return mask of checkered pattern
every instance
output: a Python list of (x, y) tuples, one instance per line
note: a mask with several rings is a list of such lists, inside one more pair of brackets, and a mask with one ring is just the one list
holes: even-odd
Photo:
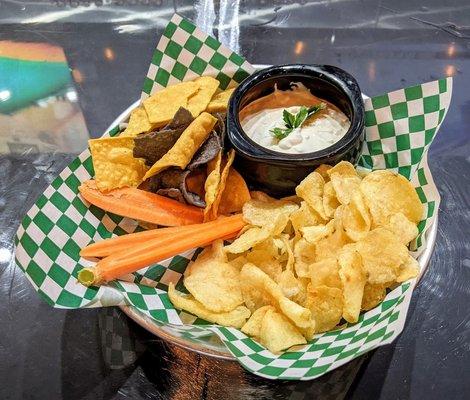
[(215, 39), (205, 33), (194, 25), (177, 14), (175, 14), (165, 29), (154, 53), (143, 87), (142, 100), (159, 90), (171, 84), (194, 79), (202, 75), (215, 77), (220, 83), (220, 88), (225, 89), (236, 85), (256, 70), (242, 57), (222, 45)]
[[(341, 330), (318, 335), (309, 344), (278, 355), (273, 354), (237, 330), (211, 325), (187, 313), (176, 311), (169, 300), (166, 290), (169, 282), (175, 282), (179, 290), (185, 290), (181, 283), (182, 273), (197, 253), (190, 251), (146, 268), (105, 286), (86, 288), (77, 282), (77, 273), (82, 267), (94, 264), (79, 257), (80, 248), (94, 241), (143, 229), (135, 221), (108, 213), (85, 202), (78, 193), (79, 184), (94, 175), (90, 154), (87, 149), (57, 177), (23, 219), (17, 234), (17, 262), (40, 295), (52, 306), (64, 308), (97, 307), (125, 304), (135, 307), (173, 335), (213, 348), (226, 347), (246, 369), (266, 378), (308, 380), (319, 376), (372, 349), (393, 341), (402, 330), (415, 281), (403, 284), (388, 294), (381, 305), (363, 315), (358, 323)], [(426, 162), (427, 151), (447, 111), (450, 102), (452, 81), (445, 79), (375, 97), (366, 102), (366, 139), (359, 166), (370, 169), (389, 168), (399, 172), (412, 181), (426, 209), (426, 216), (420, 224), (421, 235), (415, 243), (416, 256), (425, 247), (424, 234), (437, 213), (439, 197)], [(212, 74), (218, 77), (223, 87), (240, 78), (236, 71), (252, 72), (253, 68), (240, 57), (235, 55), (179, 16), (174, 16), (157, 48), (144, 88), (143, 96), (175, 80), (190, 79), (196, 74)], [(105, 134), (114, 135), (119, 132), (120, 126)], [(230, 79), (221, 78), (221, 70)]]

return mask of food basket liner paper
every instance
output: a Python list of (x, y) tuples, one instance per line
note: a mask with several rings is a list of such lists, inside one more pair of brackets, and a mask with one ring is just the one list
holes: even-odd
[[(151, 318), (168, 332), (204, 346), (214, 342), (214, 334), (218, 336), (233, 356), (248, 370), (260, 376), (272, 379), (313, 379), (375, 348), (392, 342), (402, 330), (416, 280), (405, 282), (389, 293), (379, 306), (361, 315), (359, 322), (344, 329), (317, 335), (308, 345), (295, 347), (281, 354), (273, 354), (238, 330), (210, 324), (186, 313), (175, 310), (166, 293), (168, 282), (178, 282), (177, 288), (182, 288), (182, 274), (195, 255), (194, 249), (100, 287), (86, 287), (77, 282), (77, 271), (94, 263), (79, 257), (79, 250), (91, 242), (144, 229), (136, 221), (108, 213), (87, 203), (80, 197), (78, 189), (81, 183), (94, 175), (90, 152), (86, 149), (52, 182), (25, 216), (18, 230), (16, 240), (16, 261), (42, 298), (56, 308), (75, 308), (130, 305)], [(427, 152), (449, 107), (452, 88), (451, 77), (399, 90), (366, 100), (366, 139), (358, 165), (367, 169), (390, 169), (403, 175), (412, 181), (425, 208), (425, 216), (419, 225), (420, 235), (412, 245), (416, 256), (426, 247), (425, 234), (436, 218), (440, 199), (427, 164)], [(172, 83), (192, 79), (200, 75), (211, 75), (219, 79), (221, 89), (236, 85), (255, 70), (245, 59), (223, 46), (214, 38), (204, 33), (190, 22), (175, 14), (167, 26), (154, 53), (142, 90), (142, 98)], [(115, 135), (120, 129), (116, 127), (106, 134)]]

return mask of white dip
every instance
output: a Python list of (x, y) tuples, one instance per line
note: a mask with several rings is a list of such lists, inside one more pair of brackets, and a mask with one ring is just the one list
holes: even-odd
[(241, 122), (242, 127), (246, 134), (254, 141), (262, 146), (275, 151), (293, 154), (298, 154), (314, 152), (329, 147), (340, 140), (346, 133), (350, 126), (350, 122), (346, 116), (341, 112), (329, 107), (318, 116), (306, 120), (302, 126), (293, 130), (288, 136), (280, 140), (275, 137), (271, 131), (273, 128), (285, 128), (285, 123), (283, 119), (283, 113), (284, 109), (295, 115), (300, 110), (300, 106), (292, 106), (279, 108), (265, 109), (245, 116)]

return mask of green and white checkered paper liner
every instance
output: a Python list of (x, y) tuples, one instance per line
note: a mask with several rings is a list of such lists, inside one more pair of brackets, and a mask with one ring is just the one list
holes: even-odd
[[(171, 334), (214, 348), (215, 334), (246, 369), (258, 375), (272, 379), (313, 379), (376, 347), (392, 342), (402, 331), (415, 281), (406, 282), (388, 294), (384, 302), (374, 309), (361, 315), (359, 322), (344, 329), (318, 335), (307, 345), (294, 348), (281, 354), (273, 354), (236, 329), (213, 325), (173, 308), (166, 293), (168, 282), (178, 282), (177, 288), (184, 290), (181, 277), (188, 263), (195, 258), (195, 251), (189, 251), (151, 266), (104, 286), (87, 288), (78, 283), (77, 274), (80, 269), (94, 264), (79, 257), (79, 250), (91, 242), (143, 229), (136, 221), (108, 213), (87, 203), (79, 196), (78, 186), (95, 175), (89, 151), (85, 150), (52, 182), (23, 219), (16, 238), (16, 260), (42, 298), (53, 306), (61, 308), (75, 308), (126, 305), (134, 306)], [(417, 256), (425, 246), (424, 234), (434, 220), (439, 206), (439, 196), (427, 165), (427, 152), (448, 109), (452, 90), (452, 80), (448, 78), (400, 90), (366, 100), (366, 140), (359, 163), (361, 167), (369, 169), (389, 169), (399, 172), (412, 181), (426, 210), (424, 219), (419, 226), (421, 234), (413, 246)], [(142, 98), (174, 82), (191, 79), (200, 75), (211, 75), (216, 77), (224, 88), (240, 82), (255, 70), (248, 62), (176, 14), (166, 28), (156, 49), (143, 87)], [(107, 133), (114, 136), (120, 129), (116, 127)]]

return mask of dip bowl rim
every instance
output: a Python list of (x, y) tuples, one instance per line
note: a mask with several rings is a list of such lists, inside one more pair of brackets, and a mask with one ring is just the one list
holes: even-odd
[[(231, 144), (238, 153), (251, 160), (281, 165), (296, 165), (309, 164), (313, 161), (321, 161), (325, 163), (331, 158), (348, 151), (361, 137), (364, 129), (365, 109), (361, 91), (356, 79), (350, 74), (337, 66), (316, 64), (282, 64), (260, 69), (248, 77), (235, 89), (230, 98), (227, 115), (227, 135)], [(248, 92), (267, 79), (271, 80), (276, 77), (283, 78), (289, 77), (291, 74), (295, 83), (295, 78), (316, 79), (326, 81), (334, 86), (342, 93), (351, 105), (350, 127), (343, 137), (337, 142), (328, 147), (314, 152), (295, 154), (281, 152), (269, 149), (255, 142), (244, 132), (239, 118), (240, 104)]]

